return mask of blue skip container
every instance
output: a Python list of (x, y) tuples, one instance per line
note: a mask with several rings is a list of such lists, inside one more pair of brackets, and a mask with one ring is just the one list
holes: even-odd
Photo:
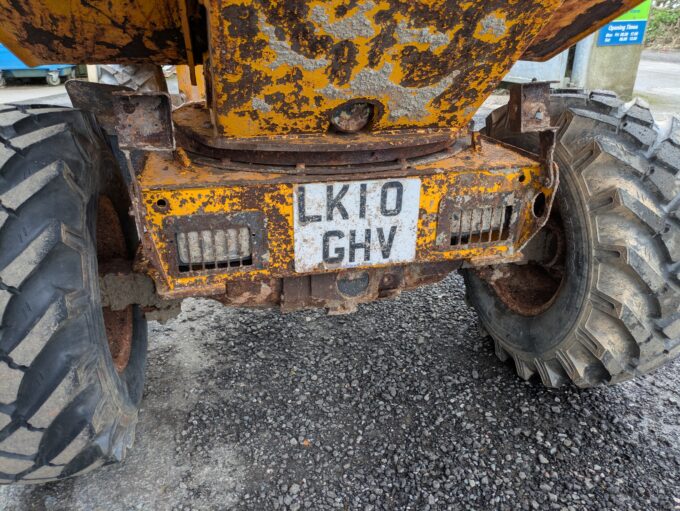
[(18, 58), (4, 46), (0, 44), (0, 86), (5, 86), (7, 78), (44, 78), (49, 85), (55, 86), (61, 84), (61, 77), (75, 77), (75, 72), (76, 66), (71, 64), (53, 64), (35, 67), (28, 67)]

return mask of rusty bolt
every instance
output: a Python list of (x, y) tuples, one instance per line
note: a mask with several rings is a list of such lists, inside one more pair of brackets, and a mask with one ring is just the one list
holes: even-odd
[(191, 166), (191, 161), (185, 150), (182, 148), (177, 148), (175, 155), (178, 161), (183, 167), (187, 168)]
[(381, 285), (380, 287), (384, 288), (388, 288), (393, 286), (395, 282), (395, 277), (391, 274), (384, 274), (381, 280)]

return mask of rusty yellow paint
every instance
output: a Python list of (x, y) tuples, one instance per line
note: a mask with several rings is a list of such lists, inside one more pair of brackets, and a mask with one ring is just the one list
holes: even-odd
[[(174, 280), (168, 266), (167, 255), (169, 250), (176, 250), (168, 245), (168, 241), (162, 234), (164, 219), (169, 216), (180, 217), (200, 214), (244, 212), (250, 211), (261, 212), (268, 218), (292, 218), (292, 196), (289, 185), (278, 184), (258, 187), (256, 195), (253, 188), (241, 186), (194, 188), (172, 191), (159, 191), (151, 190), (143, 193), (143, 198), (147, 225), (151, 227), (151, 234), (157, 259), (162, 261), (160, 269), (163, 278), (170, 290), (174, 289), (178, 283), (182, 287), (203, 286), (212, 283), (223, 282), (230, 279), (246, 277), (250, 279), (275, 274), (288, 266), (288, 248), (285, 243), (285, 237), (273, 231), (269, 233), (269, 259), (267, 269), (225, 273), (217, 279), (206, 276), (200, 276)], [(169, 206), (167, 212), (160, 213), (152, 207), (161, 199), (165, 200)], [(244, 201), (245, 196), (257, 196), (257, 208), (253, 201), (249, 208)]]
[(0, 0), (0, 41), (29, 66), (52, 63), (105, 63), (126, 62), (170, 64), (183, 61), (185, 55), (178, 8), (176, 0), (161, 2), (154, 0), (101, 0), (79, 1), (53, 0)]
[(212, 0), (209, 4), (210, 67), (212, 75), (212, 107), (218, 130), (224, 136), (238, 138), (295, 134), (323, 134), (329, 131), (329, 120), (334, 109), (349, 101), (359, 99), (375, 104), (371, 132), (423, 128), (454, 132), (467, 125), (473, 114), (564, 0), (490, 1), (486, 2), (419, 0), (400, 2), (396, 0), (370, 0), (350, 4), (343, 0), (310, 0), (303, 3), (291, 0)]
[(508, 21), (506, 15), (502, 9), (498, 9), (490, 13), (478, 22), (475, 28), (474, 37), (483, 42), (496, 44), (503, 40), (506, 36), (510, 27), (516, 23), (516, 21)]
[[(345, 176), (310, 177), (274, 173), (230, 172), (194, 161), (188, 166), (161, 153), (151, 153), (139, 178), (141, 202), (141, 221), (150, 239), (147, 249), (149, 259), (153, 260), (158, 271), (155, 277), (161, 293), (167, 296), (183, 296), (199, 290), (213, 289), (216, 293), (232, 280), (259, 280), (297, 275), (294, 269), (293, 190), (297, 184), (323, 181), (384, 179), (388, 177), (417, 176), (421, 179), (420, 213), (418, 223), (416, 262), (431, 262), (462, 259), (473, 263), (490, 259), (511, 261), (518, 257), (519, 242), (508, 242), (489, 246), (440, 250), (435, 248), (440, 206), (444, 198), (465, 195), (482, 199), (499, 194), (515, 192), (520, 196), (533, 194), (543, 190), (553, 193), (542, 184), (543, 172), (538, 162), (492, 143), (485, 143), (482, 152), (471, 151), (408, 170)], [(176, 250), (166, 232), (167, 220), (196, 215), (225, 214), (250, 211), (263, 213), (266, 220), (268, 254), (263, 268), (238, 268), (199, 275), (183, 276), (172, 271), (170, 251)], [(537, 231), (539, 223), (530, 213), (531, 205), (527, 200), (521, 213), (520, 240)], [(160, 200), (164, 208), (157, 207)]]
[(202, 65), (196, 66), (195, 71), (196, 85), (192, 84), (189, 66), (184, 65), (176, 66), (179, 91), (187, 102), (205, 101), (206, 89), (204, 74), (204, 70)]
[[(0, 42), (8, 47), (28, 65), (69, 62), (106, 63), (190, 63), (191, 55), (186, 51), (185, 42), (190, 42), (186, 16), (186, 0), (92, 0), (86, 1), (46, 0), (0, 0)], [(545, 60), (563, 51), (614, 18), (636, 6), (645, 0), (561, 0), (538, 21), (549, 18), (535, 38), (524, 38), (531, 43), (521, 58), (533, 60)], [(461, 0), (455, 6), (459, 18), (469, 21), (471, 12), (493, 2)], [(342, 2), (337, 0), (323, 5), (331, 22), (336, 23), (352, 12), (333, 9), (335, 5), (342, 7)], [(372, 13), (387, 12), (402, 20), (409, 17), (394, 11), (389, 0), (371, 0), (377, 9)], [(512, 10), (514, 4), (529, 5), (528, 1), (497, 2), (498, 6), (514, 13), (505, 18), (512, 21), (525, 15)], [(419, 9), (428, 9), (435, 13), (442, 13), (444, 2), (414, 0), (413, 4), (420, 4)], [(221, 15), (219, 8), (213, 7), (214, 0), (199, 0), (215, 20)], [(413, 46), (422, 50), (426, 44), (415, 40)], [(200, 32), (203, 27), (193, 25), (192, 30)], [(301, 26), (305, 17), (299, 16)], [(203, 56), (196, 54), (197, 61)], [(282, 0), (273, 3), (284, 4)]]

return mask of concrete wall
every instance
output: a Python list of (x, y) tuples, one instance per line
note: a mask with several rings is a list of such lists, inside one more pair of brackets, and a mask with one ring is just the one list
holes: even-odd
[(613, 90), (623, 99), (628, 100), (632, 98), (638, 68), (643, 47), (642, 45), (617, 46), (598, 46), (594, 43), (590, 53), (584, 87), (591, 90), (598, 89)]
[(627, 100), (632, 98), (643, 45), (607, 46), (598, 46), (596, 42), (597, 33), (588, 37), (577, 44), (570, 79), (565, 77), (568, 58), (568, 50), (547, 62), (541, 63), (518, 61), (504, 80), (514, 82), (527, 82), (535, 78), (542, 81), (557, 81), (556, 86), (564, 86), (577, 87), (592, 90), (602, 89), (615, 91), (622, 99)]
[(568, 50), (545, 62), (540, 62), (518, 61), (512, 68), (503, 80), (513, 82), (529, 82), (535, 79), (539, 81), (557, 81), (561, 85), (567, 85), (564, 82), (568, 59)]

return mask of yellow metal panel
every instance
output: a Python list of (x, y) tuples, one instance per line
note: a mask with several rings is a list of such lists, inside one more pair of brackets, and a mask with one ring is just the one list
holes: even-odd
[(201, 101), (205, 100), (205, 82), (202, 65), (196, 66), (195, 70), (196, 80), (196, 85), (191, 84), (191, 75), (189, 67), (185, 65), (176, 66), (179, 90), (184, 97), (186, 101), (191, 102)]
[(176, 0), (97, 0), (81, 1), (59, 0), (0, 0), (0, 41), (29, 66), (53, 63), (105, 63), (128, 62), (170, 64), (183, 62), (185, 58), (179, 13)]
[(454, 131), (466, 126), (473, 114), (564, 0), (492, 0), (481, 2), (454, 0), (368, 0), (360, 2), (309, 0), (214, 0), (209, 3), (210, 64), (212, 75), (213, 107), (220, 133), (230, 137), (248, 137), (302, 133), (327, 133), (332, 110), (348, 101), (360, 99), (375, 104), (372, 131), (419, 127)]

